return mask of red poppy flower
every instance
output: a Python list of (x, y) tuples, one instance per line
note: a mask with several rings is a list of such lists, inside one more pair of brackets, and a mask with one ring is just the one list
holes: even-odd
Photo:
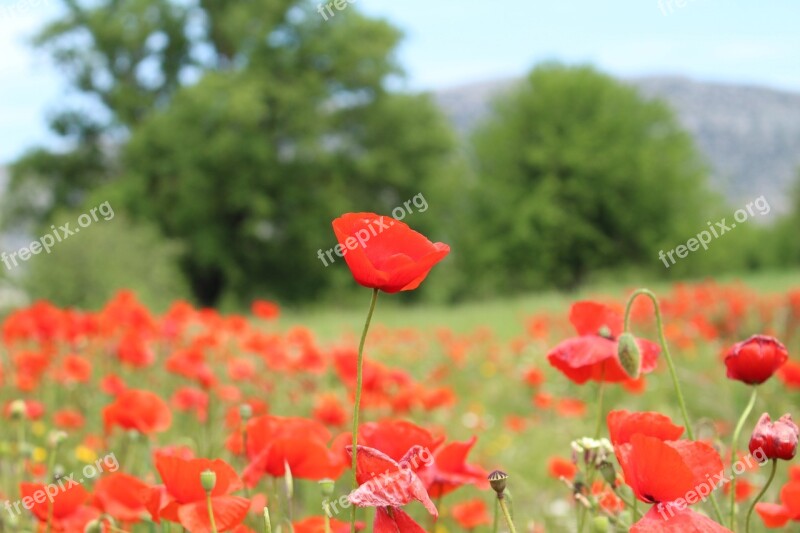
[(54, 424), (61, 429), (79, 429), (83, 427), (85, 423), (85, 420), (82, 414), (78, 410), (68, 408), (57, 411), (53, 416)]
[(151, 493), (151, 486), (133, 476), (120, 472), (116, 472), (104, 476), (96, 483), (94, 491), (94, 505), (104, 513), (109, 515), (122, 522), (133, 523), (139, 522), (143, 514), (147, 512), (146, 504)]
[(749, 449), (752, 455), (762, 463), (769, 459), (776, 459), (791, 460), (796, 454), (800, 430), (797, 425), (793, 422), (790, 414), (786, 414), (773, 423), (768, 413), (763, 413), (755, 427), (749, 443)]
[(686, 498), (684, 503), (695, 503), (714, 490), (717, 477), (723, 470), (721, 458), (711, 446), (705, 443), (686, 440), (676, 440), (683, 431), (681, 427), (674, 425), (668, 417), (652, 412), (631, 413), (626, 411), (611, 411), (607, 417), (610, 435), (618, 461), (624, 474), (625, 481), (631, 488), (638, 499), (648, 503), (667, 503)]
[(416, 289), (425, 278), (434, 265), (443, 259), (450, 251), (449, 245), (441, 243), (432, 243), (426, 237), (411, 229), (404, 223), (394, 219), (372, 213), (346, 213), (332, 222), (333, 228), (339, 243), (336, 249), (338, 255), (343, 255), (355, 280), (363, 286), (391, 293)]
[[(420, 463), (420, 455), (425, 452), (420, 446), (414, 446), (399, 462), (375, 449), (358, 445), (356, 477), (359, 487), (347, 496), (350, 502), (360, 507), (376, 507), (376, 515), (373, 527), (373, 533), (424, 533), (424, 529), (400, 508), (415, 500), (421, 502), (431, 515), (438, 518), (438, 511), (429, 496), (422, 481), (413, 470), (413, 465)], [(347, 447), (347, 452), (351, 453), (352, 447)]]
[(251, 311), (255, 316), (264, 320), (272, 320), (276, 318), (280, 315), (280, 308), (276, 303), (263, 300), (257, 300), (252, 303)]
[(63, 490), (56, 491), (51, 504), (48, 497), (51, 493), (46, 491), (45, 485), (37, 483), (20, 483), (20, 491), (24, 502), (28, 502), (28, 507), (40, 524), (47, 524), (49, 515), (52, 515), (51, 525), (53, 530), (67, 532), (82, 531), (87, 523), (99, 516), (99, 511), (87, 505), (90, 495), (80, 484), (69, 485), (69, 481), (62, 481)]
[(630, 527), (630, 533), (731, 533), (731, 530), (696, 512), (686, 507), (673, 504), (665, 504), (652, 507), (644, 517)]
[(673, 424), (670, 418), (665, 415), (655, 412), (630, 412), (626, 410), (613, 410), (607, 414), (607, 424), (611, 443), (617, 445), (629, 443), (632, 436), (638, 433), (664, 440), (678, 440), (685, 428)]
[(147, 507), (157, 524), (162, 519), (178, 523), (193, 533), (208, 533), (212, 531), (207, 507), (206, 494), (201, 484), (200, 478), (202, 471), (211, 470), (216, 474), (216, 483), (211, 493), (211, 504), (216, 526), (219, 532), (231, 530), (243, 521), (249, 509), (249, 500), (230, 494), (242, 488), (242, 484), (235, 470), (222, 460), (196, 459), (188, 460), (159, 454), (155, 459), (155, 464), (164, 484), (163, 488), (152, 488), (149, 496)]
[(647, 503), (664, 502), (672, 502), (686, 497), (692, 491), (697, 497), (695, 502), (715, 488), (710, 480), (723, 471), (723, 465), (718, 453), (707, 443), (685, 440), (667, 441), (637, 433), (632, 436), (629, 444), (623, 444), (615, 447), (617, 458), (623, 470), (625, 481), (631, 488), (638, 499)]
[(555, 479), (566, 478), (564, 479), (572, 480), (578, 471), (578, 467), (570, 460), (564, 459), (560, 457), (551, 457), (548, 462), (548, 474)]
[(786, 386), (793, 389), (800, 389), (800, 363), (789, 359), (779, 370), (778, 373), (779, 378), (783, 381)]
[(775, 338), (763, 335), (755, 335), (732, 346), (728, 352), (724, 361), (727, 368), (727, 378), (738, 380), (751, 385), (762, 383), (771, 377), (788, 359), (786, 347)]
[(318, 480), (327, 478), (336, 479), (342, 474), (346, 467), (346, 459), (329, 448), (328, 443), (331, 439), (331, 434), (323, 425), (316, 421), (306, 419), (265, 415), (250, 420), (246, 426), (247, 440), (247, 456), (251, 461), (243, 475), (249, 486), (255, 484), (262, 475), (267, 474), (276, 477), (285, 475), (287, 466), (295, 478)]
[[(569, 318), (579, 336), (563, 341), (550, 351), (547, 357), (550, 364), (565, 374), (567, 378), (578, 384), (582, 384), (589, 380), (611, 382), (624, 382), (631, 379), (620, 363), (618, 357), (618, 338), (623, 330), (623, 317), (611, 308), (602, 304), (586, 301), (573, 304)], [(655, 369), (660, 348), (656, 344), (646, 340), (636, 339), (641, 356), (641, 374), (649, 373)]]
[(127, 430), (133, 429), (143, 434), (151, 434), (164, 431), (170, 427), (172, 419), (171, 412), (166, 402), (153, 392), (135, 389), (129, 389), (122, 392), (115, 398), (114, 402), (103, 409), (103, 417), (105, 430), (108, 434), (115, 425)]
[[(325, 526), (324, 517), (319, 516), (309, 517), (303, 520), (293, 523), (293, 527), (294, 533), (326, 533)], [(330, 519), (330, 529), (331, 533), (348, 533), (350, 529), (351, 524), (334, 519)], [(359, 531), (363, 529), (363, 523), (357, 521), (356, 530)]]
[(429, 450), (424, 450), (425, 454), (420, 459), (428, 458), (427, 464), (419, 470), (418, 474), (425, 483), (428, 493), (433, 498), (439, 498), (466, 484), (472, 484), (484, 488), (488, 487), (487, 472), (482, 468), (467, 463), (467, 456), (476, 442), (477, 438), (473, 436), (470, 440), (462, 442), (453, 442), (445, 445), (436, 450), (431, 461)]
[(790, 471), (790, 479), (782, 488), (780, 492), (780, 504), (767, 503), (761, 502), (756, 505), (756, 510), (764, 523), (766, 527), (775, 528), (784, 527), (788, 521), (800, 521), (800, 467), (795, 466)]
[(491, 521), (486, 504), (483, 500), (477, 499), (460, 503), (452, 506), (451, 511), (453, 517), (462, 529), (470, 530), (480, 526), (490, 525)]
[(443, 441), (444, 437), (435, 437), (427, 430), (411, 422), (403, 420), (385, 420), (387, 421), (365, 423), (360, 426), (358, 442), (364, 445), (378, 450), (396, 461), (404, 457), (408, 450), (415, 446), (419, 446), (423, 449), (431, 452), (437, 449)]

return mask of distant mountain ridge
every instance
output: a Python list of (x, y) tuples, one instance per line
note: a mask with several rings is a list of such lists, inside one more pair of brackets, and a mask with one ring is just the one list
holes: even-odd
[[(679, 77), (648, 77), (622, 80), (637, 88), (644, 97), (665, 100), (676, 112), (682, 125), (694, 138), (699, 149), (705, 156), (712, 172), (711, 183), (735, 206), (764, 195), (775, 210), (781, 212), (788, 208), (787, 192), (800, 166), (800, 94), (759, 87), (702, 82)], [(435, 92), (433, 96), (459, 133), (465, 135), (478, 123), (490, 114), (492, 98), (512, 88), (518, 82), (514, 78), (467, 85)]]

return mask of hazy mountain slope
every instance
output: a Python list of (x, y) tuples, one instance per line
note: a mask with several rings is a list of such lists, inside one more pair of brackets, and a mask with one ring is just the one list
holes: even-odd
[[(713, 171), (712, 182), (731, 202), (740, 203), (749, 201), (763, 194), (776, 210), (786, 209), (786, 191), (800, 165), (800, 94), (783, 92), (765, 88), (699, 82), (677, 77), (652, 77), (625, 81), (637, 87), (645, 97), (664, 99), (675, 109), (683, 126), (693, 135), (699, 148), (705, 155)], [(465, 134), (490, 112), (490, 102), (495, 95), (513, 86), (515, 80), (500, 80), (439, 91), (433, 95), (459, 132)]]

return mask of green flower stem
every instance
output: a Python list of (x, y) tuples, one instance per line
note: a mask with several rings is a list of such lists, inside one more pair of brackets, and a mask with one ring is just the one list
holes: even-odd
[(207, 492), (206, 496), (206, 500), (207, 510), (210, 522), (210, 525), (212, 533), (217, 533), (214, 515), (212, 505), (210, 492)]
[(736, 529), (736, 504), (735, 497), (736, 480), (737, 476), (734, 468), (737, 458), (736, 459), (737, 444), (740, 434), (747, 419), (753, 410), (757, 397), (757, 387), (753, 386), (749, 402), (742, 413), (738, 421), (733, 434), (730, 448), (731, 452), (731, 470), (730, 493), (730, 529), (735, 533)]
[(493, 522), (492, 533), (498, 533), (499, 529), (499, 500), (495, 500), (494, 513), (493, 518)]
[(638, 499), (634, 496), (632, 501), (628, 500), (617, 488), (612, 489), (614, 493), (626, 506), (632, 510), (632, 518), (634, 522), (638, 521), (639, 515), (637, 508)]
[[(658, 301), (654, 293), (648, 289), (641, 288), (632, 293), (627, 303), (624, 318), (624, 331), (629, 331), (630, 315), (633, 303), (638, 296), (643, 295), (650, 299), (653, 305), (656, 319), (660, 345), (669, 370), (678, 401), (679, 407), (682, 414), (687, 435), (690, 440), (695, 440), (693, 427), (689, 417), (684, 398), (673, 360), (670, 353), (665, 337), (662, 318)], [(721, 510), (714, 494), (712, 493), (709, 498), (712, 504), (718, 522), (722, 524), (724, 520)]]
[(498, 496), (498, 504), (500, 508), (508, 526), (511, 533), (517, 533), (514, 525), (507, 505), (504, 498)]
[[(363, 352), (367, 334), (377, 301), (378, 293), (377, 287), (373, 291), (369, 309), (365, 322), (359, 345), (357, 360), (357, 379), (355, 395), (353, 420), (352, 439), (352, 460), (351, 464), (352, 468), (352, 485), (354, 490), (358, 488), (358, 483), (356, 474), (357, 464), (357, 445), (359, 421), (359, 415), (361, 398), (363, 375)], [(351, 520), (350, 529), (351, 533), (355, 533), (356, 519), (356, 506), (351, 506)]]
[(601, 376), (598, 388), (597, 405), (598, 403), (598, 414), (596, 427), (594, 435), (594, 439), (599, 439), (602, 429), (604, 418), (604, 404), (603, 406), (605, 383), (604, 378), (605, 370), (605, 366), (603, 366), (601, 372)]
[(750, 507), (746, 516), (746, 533), (750, 533), (750, 521), (752, 513), (756, 505), (764, 495), (768, 489), (772, 482), (775, 476), (777, 468), (777, 459), (772, 459), (772, 466), (770, 475), (766, 483), (760, 492), (753, 501)]

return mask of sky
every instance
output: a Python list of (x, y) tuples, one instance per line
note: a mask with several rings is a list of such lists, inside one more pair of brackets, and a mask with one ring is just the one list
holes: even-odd
[[(407, 72), (406, 87), (413, 90), (432, 90), (521, 75), (541, 61), (555, 60), (567, 63), (591, 64), (604, 71), (624, 78), (651, 75), (681, 75), (699, 80), (749, 84), (800, 92), (800, 3), (796, 0), (773, 0), (763, 3), (741, 0), (552, 0), (351, 0), (351, 4), (334, 16), (346, 16), (350, 8), (387, 19), (406, 34), (397, 56)], [(45, 115), (59, 108), (67, 85), (47, 57), (27, 45), (32, 33), (59, 13), (59, 0), (0, 0), (0, 165), (10, 162), (29, 148), (49, 141)]]

